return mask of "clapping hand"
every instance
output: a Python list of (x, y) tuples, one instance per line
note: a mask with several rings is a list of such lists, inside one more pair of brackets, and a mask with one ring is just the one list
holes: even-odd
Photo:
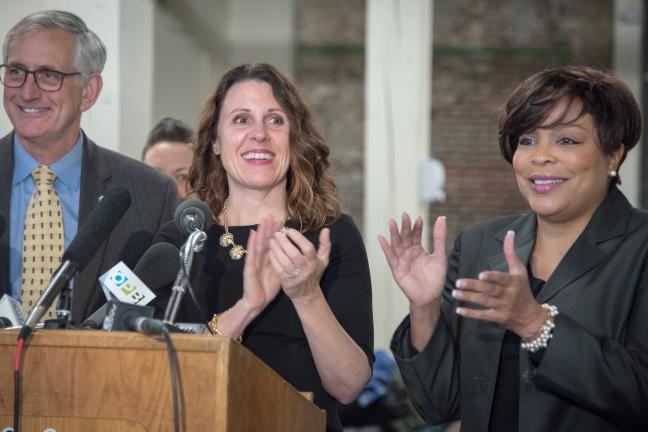
[(480, 272), (477, 279), (458, 279), (452, 294), (456, 299), (480, 305), (485, 309), (476, 309), (465, 307), (457, 308), (457, 314), (464, 317), (494, 322), (526, 339), (534, 337), (546, 319), (547, 313), (535, 299), (529, 286), (528, 275), (525, 265), (518, 259), (514, 245), (514, 233), (510, 230), (505, 237), (503, 249), (508, 266), (509, 272), (487, 271)]
[(264, 219), (258, 226), (256, 231), (252, 230), (249, 237), (247, 248), (247, 255), (243, 273), (244, 281), (244, 287), (243, 300), (247, 303), (251, 310), (260, 311), (264, 309), (276, 296), (280, 289), (280, 281), (272, 267), (269, 250), (269, 241), (273, 234), (281, 229), (281, 223), (272, 219)]
[(383, 236), (379, 236), (379, 241), (396, 282), (407, 297), (412, 308), (423, 308), (440, 298), (445, 282), (447, 270), (447, 260), (445, 248), (446, 230), (446, 217), (437, 217), (434, 227), (434, 252), (428, 253), (422, 246), (422, 236), (423, 220), (419, 217), (412, 227), (410, 216), (407, 213), (403, 213), (400, 233), (396, 223), (392, 218), (389, 222), (390, 232), (390, 241), (388, 242)]
[(329, 228), (323, 228), (320, 233), (319, 240), (319, 248), (315, 249), (314, 245), (302, 234), (294, 229), (287, 229), (285, 233), (276, 231), (270, 241), (270, 260), (277, 276), (286, 295), (293, 300), (299, 299), (301, 300), (308, 299), (321, 294), (320, 281), (323, 273), (328, 265), (331, 246)]

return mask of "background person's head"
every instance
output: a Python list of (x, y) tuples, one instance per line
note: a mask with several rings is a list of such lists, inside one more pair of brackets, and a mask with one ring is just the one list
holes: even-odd
[(193, 156), (192, 142), (193, 132), (190, 126), (183, 121), (169, 117), (164, 117), (156, 124), (150, 132), (142, 152), (142, 158), (143, 162), (159, 170), (174, 180), (177, 186), (178, 198), (182, 200), (186, 199), (188, 194), (187, 187), (187, 182)]
[(219, 153), (219, 133), (223, 106), (232, 88), (238, 84), (248, 82), (264, 83), (268, 85), (274, 98), (287, 118), (289, 147), (288, 156), (289, 163), (285, 178), (287, 212), (290, 217), (301, 222), (304, 229), (310, 229), (324, 225), (327, 219), (339, 217), (340, 212), (337, 188), (328, 173), (329, 163), (329, 149), (316, 126), (312, 112), (295, 86), (273, 66), (266, 64), (244, 64), (233, 67), (224, 73), (214, 92), (205, 103), (197, 133), (195, 156), (190, 175), (190, 187), (204, 200), (209, 204), (215, 214), (220, 214), (223, 204), (229, 193), (228, 174)]
[(637, 103), (626, 85), (609, 73), (586, 67), (567, 67), (543, 71), (528, 78), (515, 90), (507, 103), (500, 130), (500, 149), (505, 159), (512, 164), (520, 192), (533, 210), (541, 217), (557, 222), (581, 220), (585, 224), (604, 198), (611, 187), (619, 181), (618, 171), (629, 150), (637, 144), (641, 131), (641, 117)]
[(91, 31), (79, 17), (68, 12), (51, 10), (32, 14), (24, 18), (6, 34), (3, 45), (3, 58), (2, 79), (4, 86), (4, 106), (18, 137), (28, 150), (35, 147), (48, 148), (55, 146), (65, 153), (74, 144), (79, 132), (81, 114), (94, 104), (102, 88), (101, 72), (106, 60), (106, 48), (95, 33)]

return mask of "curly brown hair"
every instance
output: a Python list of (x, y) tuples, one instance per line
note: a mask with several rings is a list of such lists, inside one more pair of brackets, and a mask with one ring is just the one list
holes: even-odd
[(215, 90), (205, 103), (201, 116), (195, 140), (195, 149), (188, 181), (189, 189), (208, 204), (214, 215), (220, 215), (229, 192), (226, 172), (219, 156), (214, 153), (213, 146), (217, 138), (218, 122), (224, 100), (230, 88), (237, 83), (251, 80), (268, 83), (271, 87), (273, 95), (288, 117), (289, 125), (290, 166), (287, 175), (287, 210), (289, 218), (299, 221), (302, 232), (317, 229), (340, 217), (341, 211), (337, 187), (328, 172), (329, 166), (329, 148), (316, 126), (313, 114), (297, 88), (271, 64), (243, 64), (232, 67), (223, 74)]

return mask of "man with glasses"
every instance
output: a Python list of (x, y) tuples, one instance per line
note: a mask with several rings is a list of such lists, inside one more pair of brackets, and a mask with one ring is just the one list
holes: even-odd
[[(6, 230), (0, 238), (0, 295), (7, 293), (22, 302), (26, 314), (43, 280), (49, 280), (50, 270), (38, 270), (46, 276), (34, 281), (32, 261), (53, 261), (57, 266), (63, 249), (68, 245), (103, 195), (114, 186), (126, 187), (131, 192), (132, 204), (109, 238), (73, 282), (72, 321), (79, 323), (94, 311), (103, 301), (102, 290), (97, 288), (97, 277), (122, 259), (131, 269), (151, 243), (152, 237), (162, 223), (172, 218), (176, 200), (175, 186), (172, 180), (139, 162), (98, 146), (86, 136), (80, 127), (81, 114), (94, 105), (102, 89), (102, 72), (106, 58), (105, 46), (77, 15), (61, 11), (43, 11), (26, 16), (5, 35), (0, 78), (4, 92), (4, 107), (13, 126), (14, 131), (0, 140), (0, 211), (8, 221)], [(39, 236), (52, 244), (38, 245), (40, 249), (53, 251), (48, 257), (32, 258), (34, 231), (44, 224), (53, 226), (53, 233)], [(50, 206), (48, 213), (34, 211), (36, 204)]]

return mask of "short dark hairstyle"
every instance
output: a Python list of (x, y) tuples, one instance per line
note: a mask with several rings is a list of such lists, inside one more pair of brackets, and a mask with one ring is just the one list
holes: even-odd
[(170, 117), (164, 117), (158, 121), (158, 122), (149, 133), (146, 144), (143, 149), (141, 158), (144, 159), (145, 156), (149, 149), (159, 142), (164, 141), (184, 143), (191, 146), (193, 136), (193, 132), (190, 126), (186, 123), (180, 120)]
[(559, 102), (565, 98), (568, 102), (567, 110), (548, 128), (562, 123), (571, 103), (579, 100), (582, 104), (582, 111), (579, 117), (585, 114), (592, 115), (600, 149), (605, 155), (611, 155), (623, 145), (624, 151), (619, 166), (624, 160), (628, 151), (636, 145), (641, 134), (641, 114), (635, 98), (625, 83), (615, 77), (612, 73), (584, 66), (570, 66), (545, 70), (528, 78), (520, 84), (510, 97), (500, 121), (499, 144), (501, 152), (505, 160), (511, 163), (521, 135), (540, 127)]

